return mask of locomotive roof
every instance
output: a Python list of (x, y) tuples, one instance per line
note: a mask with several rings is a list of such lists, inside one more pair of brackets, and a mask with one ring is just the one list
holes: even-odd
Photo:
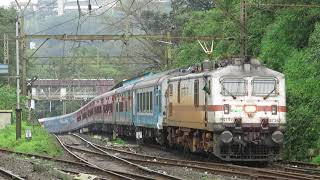
[(238, 65), (230, 64), (219, 68), (204, 72), (194, 73), (188, 73), (190, 74), (171, 76), (168, 81), (175, 81), (185, 79), (190, 79), (203, 77), (208, 76), (216, 77), (231, 76), (239, 77), (254, 76), (271, 76), (280, 78), (284, 78), (284, 74), (281, 73), (268, 68), (259, 64), (248, 64), (247, 67), (251, 69), (247, 71), (245, 65)]

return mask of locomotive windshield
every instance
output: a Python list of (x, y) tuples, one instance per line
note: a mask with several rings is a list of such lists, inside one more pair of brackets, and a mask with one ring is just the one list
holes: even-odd
[(252, 95), (257, 96), (263, 96), (266, 98), (270, 96), (276, 96), (277, 94), (277, 87), (276, 89), (277, 80), (274, 78), (256, 78), (252, 80), (252, 85), (253, 89), (252, 91)]
[(225, 96), (233, 96), (231, 97), (239, 96), (243, 96), (247, 95), (246, 80), (241, 78), (224, 78), (221, 83), (222, 87), (222, 89), (221, 94)]

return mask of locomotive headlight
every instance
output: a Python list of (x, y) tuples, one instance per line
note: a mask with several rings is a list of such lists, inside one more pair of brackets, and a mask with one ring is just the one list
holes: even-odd
[(271, 108), (272, 115), (276, 115), (277, 113), (277, 105), (272, 105)]
[(275, 143), (279, 144), (283, 142), (284, 137), (283, 133), (279, 131), (275, 131), (275, 133), (274, 131), (272, 135), (272, 139)]
[(255, 113), (257, 109), (258, 108), (254, 105), (246, 105), (248, 106), (244, 106), (244, 111), (247, 113)]
[(233, 134), (229, 131), (225, 131), (221, 133), (220, 138), (222, 142), (226, 144), (230, 143), (233, 139)]
[(224, 114), (229, 114), (230, 110), (230, 105), (228, 104), (224, 104), (223, 109), (224, 107)]

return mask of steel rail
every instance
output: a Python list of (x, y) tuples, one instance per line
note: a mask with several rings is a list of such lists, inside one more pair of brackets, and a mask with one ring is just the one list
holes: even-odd
[[(230, 175), (230, 174), (235, 175), (252, 178), (256, 178), (261, 179), (259, 178), (268, 179), (279, 179), (280, 176), (283, 179), (319, 179), (319, 178), (320, 177), (311, 175), (305, 174), (301, 174), (286, 172), (282, 172), (270, 170), (265, 170), (255, 169), (257, 168), (250, 169), (246, 167), (241, 167), (237, 169), (232, 168), (232, 170), (227, 166), (225, 169), (209, 167), (200, 166), (187, 164), (168, 162), (159, 161), (147, 160), (124, 157), (121, 157), (124, 159), (133, 162), (145, 164), (154, 164), (170, 166), (186, 167), (199, 170), (208, 171), (213, 173), (217, 173), (217, 172), (221, 174)], [(72, 146), (67, 145), (70, 148), (75, 149), (75, 150), (98, 155), (105, 156), (105, 154), (104, 153), (87, 150)], [(243, 169), (245, 169), (249, 172), (243, 172)]]
[[(72, 174), (77, 175), (82, 173), (83, 172), (79, 172), (74, 170), (60, 169), (56, 169), (59, 171)], [(106, 180), (108, 179), (98, 176), (99, 180)]]
[[(135, 153), (117, 149), (105, 147), (89, 142), (103, 149), (105, 149), (121, 153), (124, 153), (132, 155), (146, 159), (147, 158), (151, 158), (151, 161), (147, 159), (146, 163), (152, 163), (152, 159), (153, 161), (154, 159), (158, 163), (160, 162), (169, 164), (175, 164), (178, 166), (187, 166), (192, 167), (196, 165), (197, 167), (206, 168), (211, 167), (209, 168), (216, 167), (217, 167), (225, 169), (231, 169), (234, 171), (238, 171), (241, 173), (244, 171), (249, 171), (251, 175), (253, 172), (255, 176), (261, 176), (262, 173), (266, 176), (275, 176), (279, 177), (293, 179), (291, 178), (298, 179), (303, 179), (308, 180), (315, 179), (319, 179), (319, 176), (312, 175), (305, 173), (301, 174), (301, 173), (292, 172), (280, 171), (271, 170), (255, 168), (245, 167), (247, 166), (242, 166), (227, 164), (215, 163), (207, 162), (191, 161), (166, 158)], [(130, 159), (133, 161), (143, 161), (139, 159), (126, 158), (130, 161)], [(209, 171), (216, 170), (218, 169), (216, 168), (212, 169), (208, 169)], [(225, 172), (222, 169), (221, 172)], [(78, 135), (73, 134), (77, 137)]]
[[(135, 178), (140, 179), (154, 180), (155, 179), (147, 176), (136, 174), (134, 174), (129, 172), (117, 171), (108, 169), (108, 171), (114, 172), (118, 174), (121, 174), (126, 176), (128, 175)], [(78, 159), (77, 157), (81, 158), (79, 160), (87, 164), (88, 162), (87, 160), (80, 157), (75, 154), (68, 149), (69, 147), (70, 149), (70, 145), (63, 144), (60, 145), (67, 147), (68, 150), (66, 150), (70, 153), (71, 152), (74, 157), (77, 156), (76, 158)], [(102, 168), (101, 168), (103, 170), (107, 170)], [(58, 141), (60, 142), (62, 143), (62, 141)], [(95, 166), (97, 165), (92, 164)], [(81, 159), (83, 160), (80, 160)]]
[(152, 170), (138, 164), (133, 163), (125, 159), (111, 154), (96, 146), (94, 144), (87, 140), (76, 134), (71, 134), (74, 136), (80, 139), (88, 144), (95, 149), (99, 151), (112, 158), (116, 159), (120, 161), (128, 164), (132, 166), (142, 170), (148, 173), (150, 173), (155, 174), (164, 178), (169, 179), (182, 180), (181, 178), (170, 175), (165, 174), (158, 172), (154, 170)]
[[(100, 169), (95, 169), (97, 168), (93, 167), (86, 163), (75, 161), (66, 160), (52, 157), (49, 156), (39, 155), (27, 153), (18, 152), (6, 149), (4, 149), (0, 148), (0, 152), (7, 153), (15, 154), (23, 156), (39, 158), (40, 159), (48, 160), (57, 162), (64, 163), (72, 165), (83, 166), (81, 167), (92, 168), (90, 169), (101, 171)], [(142, 178), (138, 175), (132, 174), (124, 172), (119, 171), (109, 170), (115, 173), (121, 174), (125, 175), (126, 174), (130, 174), (128, 175), (138, 178)], [(105, 173), (104, 170), (103, 172)]]
[(281, 163), (292, 165), (303, 167), (319, 168), (320, 166), (320, 165), (312, 163), (303, 162), (295, 161), (288, 161), (280, 160), (276, 162)]
[(283, 169), (284, 171), (295, 172), (300, 173), (311, 174), (315, 176), (316, 176), (316, 178), (320, 179), (320, 169), (309, 168), (297, 167), (289, 167), (284, 165), (278, 164), (273, 164), (274, 167)]
[[(133, 178), (124, 175), (122, 174), (126, 174), (128, 173), (122, 172), (122, 173), (111, 171), (113, 170), (107, 170), (100, 167), (94, 164), (88, 162), (88, 161), (77, 155), (68, 149), (57, 135), (53, 135), (56, 137), (60, 144), (63, 148), (64, 149), (70, 154), (77, 159), (84, 163), (93, 168), (107, 173), (123, 179), (134, 180)], [(127, 174), (129, 175), (133, 175), (134, 174)]]
[[(209, 171), (215, 173), (219, 172), (227, 175), (231, 175), (229, 174), (235, 175), (253, 178), (260, 178), (277, 179), (277, 177), (274, 177), (256, 174), (249, 173), (238, 171), (232, 171), (224, 169), (222, 169), (207, 167), (193, 165), (185, 164), (178, 164), (170, 162), (165, 162), (149, 160), (137, 159), (125, 157), (121, 157), (124, 159), (133, 162), (145, 164), (153, 164), (171, 166), (186, 167), (199, 170)], [(68, 145), (66, 145), (67, 147), (80, 151), (84, 152), (98, 155), (102, 156), (106, 156), (107, 155), (101, 152), (98, 152), (84, 149)]]
[(10, 177), (11, 179), (20, 180), (24, 180), (24, 178), (22, 178), (18, 175), (15, 174), (8, 170), (4, 169), (0, 167), (0, 173), (5, 175), (6, 176)]

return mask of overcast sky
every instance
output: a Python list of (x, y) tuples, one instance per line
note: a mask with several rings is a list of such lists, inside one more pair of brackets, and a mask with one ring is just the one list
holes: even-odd
[(8, 6), (9, 5), (11, 1), (15, 1), (13, 0), (0, 0), (0, 6)]

